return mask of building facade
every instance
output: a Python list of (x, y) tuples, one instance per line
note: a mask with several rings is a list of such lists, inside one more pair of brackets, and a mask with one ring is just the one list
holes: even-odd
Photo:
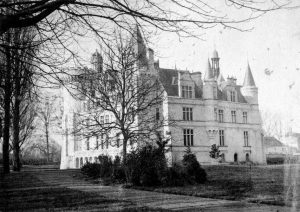
[[(161, 131), (165, 137), (169, 138), (167, 158), (170, 163), (181, 161), (188, 145), (201, 164), (210, 164), (216, 161), (210, 158), (209, 153), (213, 144), (217, 144), (219, 148), (221, 156), (223, 162), (234, 162), (251, 161), (255, 163), (264, 164), (266, 160), (263, 141), (262, 126), (258, 103), (258, 89), (255, 83), (249, 64), (247, 66), (243, 85), (238, 85), (234, 77), (224, 79), (220, 70), (219, 63), (220, 58), (216, 49), (213, 53), (212, 58), (208, 59), (204, 77), (202, 76), (202, 72), (190, 72), (186, 70), (169, 69), (161, 68), (158, 61), (154, 61), (153, 50), (146, 47), (138, 30), (137, 51), (143, 55), (141, 63), (143, 67), (140, 71), (152, 75), (158, 79), (164, 92), (165, 97), (161, 105), (155, 109), (155, 115), (172, 121), (173, 125), (164, 125)], [(97, 156), (101, 154), (106, 154), (112, 156), (121, 155), (122, 147), (116, 145), (112, 146), (107, 143), (103, 146), (103, 138), (96, 136), (92, 138), (78, 140), (71, 132), (74, 125), (74, 112), (84, 110), (84, 101), (80, 102), (72, 97), (67, 90), (63, 88), (64, 109), (63, 124), (65, 133), (63, 141), (61, 163), (61, 168), (79, 168), (88, 161), (93, 162), (97, 160)], [(104, 114), (105, 119), (114, 119), (110, 114)], [(102, 59), (100, 58), (96, 60), (101, 63)], [(92, 58), (94, 58), (99, 53), (95, 53)]]

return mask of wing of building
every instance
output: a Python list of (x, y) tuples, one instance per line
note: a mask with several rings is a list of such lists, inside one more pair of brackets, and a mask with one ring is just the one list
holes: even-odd
[[(258, 103), (258, 91), (249, 64), (246, 65), (245, 72), (245, 76), (243, 85), (238, 85), (235, 78), (229, 77), (225, 80), (222, 74), (219, 65), (220, 58), (218, 53), (215, 49), (211, 58), (208, 58), (206, 69), (198, 72), (190, 72), (186, 70), (169, 69), (160, 67), (158, 61), (154, 61), (154, 54), (152, 49), (147, 49), (142, 38), (141, 34), (137, 28), (137, 45), (136, 49), (140, 55), (140, 61), (141, 73), (145, 73), (153, 76), (158, 79), (164, 91), (165, 98), (160, 106), (154, 109), (157, 115), (169, 120), (172, 124), (163, 126), (161, 130), (164, 136), (170, 138), (168, 145), (169, 150), (167, 154), (170, 164), (181, 160), (188, 146), (197, 157), (198, 161), (203, 164), (209, 164), (216, 161), (210, 158), (209, 153), (213, 144), (218, 144), (223, 162), (235, 162), (250, 161), (262, 164), (266, 162), (264, 150), (262, 126)], [(64, 110), (63, 120), (65, 133), (62, 151), (61, 164), (61, 168), (80, 168), (86, 161), (95, 162), (98, 155), (103, 154), (114, 156), (121, 155), (122, 148), (118, 146), (103, 145), (103, 139), (98, 136), (86, 139), (82, 138), (78, 140), (71, 132), (73, 127), (75, 111), (84, 110), (86, 104), (84, 100), (80, 101), (73, 98), (65, 88), (63, 88)], [(98, 65), (94, 65), (94, 69), (102, 69), (102, 59), (97, 52), (93, 56)], [(104, 114), (103, 116), (109, 119), (114, 117)], [(98, 148), (91, 148), (93, 146)]]

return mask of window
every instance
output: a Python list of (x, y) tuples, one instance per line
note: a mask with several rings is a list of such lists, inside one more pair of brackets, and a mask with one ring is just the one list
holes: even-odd
[(120, 134), (117, 134), (116, 141), (116, 145), (118, 149), (120, 145)]
[(224, 130), (219, 130), (219, 140), (220, 146), (225, 146), (224, 132)]
[(193, 146), (193, 129), (183, 129), (184, 141), (184, 146)]
[(249, 146), (248, 133), (248, 131), (244, 131), (244, 146), (247, 146), (245, 147)]
[(247, 112), (243, 112), (243, 123), (247, 123)]
[(86, 150), (89, 150), (90, 149), (90, 145), (89, 138), (88, 136), (86, 143)]
[(156, 120), (158, 121), (160, 118), (159, 108), (156, 108)]
[(213, 87), (213, 99), (217, 99), (217, 88), (215, 87)]
[(105, 140), (106, 144), (106, 149), (108, 149), (109, 145), (109, 141), (107, 135)]
[(232, 123), (236, 123), (236, 111), (231, 111)]
[(218, 119), (218, 109), (216, 108), (214, 108), (214, 120), (217, 121)]
[(104, 124), (104, 116), (100, 116), (100, 124)]
[(236, 100), (236, 95), (235, 91), (230, 91), (230, 101), (235, 102)]
[(109, 123), (109, 115), (105, 115), (105, 123)]
[(182, 86), (182, 98), (192, 98), (192, 86)]
[(101, 149), (104, 149), (104, 136), (105, 135), (101, 134)]
[(190, 121), (194, 120), (193, 119), (193, 109), (192, 108), (184, 107), (183, 108), (183, 120)]
[(98, 151), (99, 145), (99, 136), (97, 134), (96, 139), (95, 149), (97, 149)]
[(224, 111), (223, 110), (219, 110), (219, 122), (224, 122)]

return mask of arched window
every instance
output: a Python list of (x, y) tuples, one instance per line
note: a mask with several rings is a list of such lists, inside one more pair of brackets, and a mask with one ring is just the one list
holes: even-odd
[(250, 161), (250, 157), (249, 153), (246, 153), (246, 161), (249, 162)]
[(80, 167), (84, 166), (83, 165), (83, 158), (81, 156), (80, 161)]
[(236, 152), (234, 155), (234, 162), (238, 162), (238, 154)]
[(76, 168), (79, 168), (79, 158), (76, 158)]
[(225, 162), (225, 154), (223, 153), (219, 156), (221, 156), (221, 162)]

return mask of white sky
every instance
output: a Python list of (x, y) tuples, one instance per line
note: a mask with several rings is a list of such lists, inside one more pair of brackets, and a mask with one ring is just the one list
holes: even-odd
[[(300, 9), (284, 10), (270, 12), (259, 18), (248, 23), (243, 23), (240, 27), (248, 28), (255, 27), (249, 33), (222, 27), (217, 27), (203, 31), (195, 32), (200, 34), (205, 33), (200, 39), (189, 38), (181, 39), (175, 34), (163, 32), (149, 39), (150, 43), (149, 46), (154, 49), (156, 58), (160, 59), (160, 66), (166, 68), (174, 68), (176, 63), (177, 69), (186, 69), (194, 71), (200, 71), (204, 74), (208, 56), (211, 56), (215, 46), (219, 54), (221, 72), (226, 79), (228, 75), (235, 76), (239, 84), (242, 84), (248, 59), (256, 84), (259, 89), (259, 102), (261, 110), (275, 113), (283, 119), (285, 131), (291, 126), (295, 132), (300, 132), (300, 25)], [(82, 48), (77, 50), (85, 55), (89, 55), (96, 50), (99, 46), (86, 37), (80, 44)], [(271, 75), (265, 75), (265, 68), (273, 71)], [(292, 86), (290, 90), (289, 85)]]
[[(300, 58), (300, 8), (293, 10), (283, 10), (269, 13), (251, 23), (254, 29), (249, 32), (242, 32), (219, 27), (207, 30), (203, 37), (204, 41), (197, 39), (185, 39), (180, 42), (176, 35), (168, 33), (162, 33), (157, 37), (153, 39), (152, 46), (159, 58), (161, 67), (172, 68), (176, 65), (178, 69), (184, 69), (205, 72), (205, 67), (208, 56), (211, 56), (215, 46), (219, 54), (221, 72), (226, 79), (228, 75), (237, 77), (238, 84), (242, 84), (248, 59), (256, 84), (259, 89), (259, 99), (260, 109), (278, 113), (284, 120), (286, 129), (291, 124), (294, 131), (300, 132)], [(266, 75), (264, 70), (267, 68), (274, 72), (270, 75)], [(288, 87), (295, 82), (291, 89)]]

